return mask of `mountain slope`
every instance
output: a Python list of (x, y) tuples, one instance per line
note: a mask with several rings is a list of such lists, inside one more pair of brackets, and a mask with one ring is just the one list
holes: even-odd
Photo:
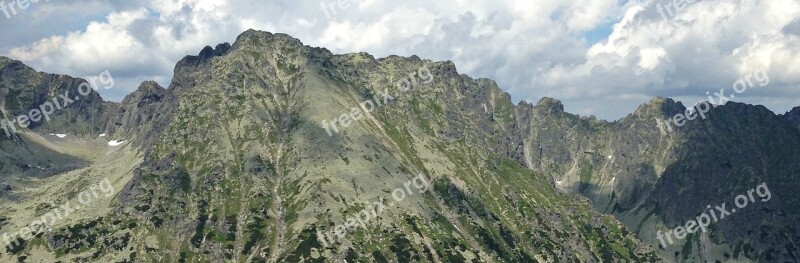
[[(764, 107), (730, 103), (711, 110), (705, 120), (699, 118), (669, 132), (664, 124), (664, 120), (686, 110), (684, 106), (669, 99), (657, 98), (621, 120), (612, 123), (579, 117), (563, 112), (558, 103), (546, 98), (532, 109), (536, 113), (525, 143), (529, 167), (553, 177), (557, 188), (586, 196), (597, 210), (613, 214), (642, 239), (658, 247), (661, 254), (675, 261), (689, 262), (722, 260), (749, 261), (795, 261), (799, 256), (795, 245), (800, 239), (800, 233), (789, 225), (798, 219), (797, 196), (791, 189), (799, 185), (796, 160), (800, 157), (798, 132)], [(756, 208), (744, 209), (712, 225), (708, 233), (691, 235), (683, 240), (674, 240), (674, 244), (660, 243), (657, 234), (685, 224), (715, 206), (727, 202), (729, 210), (735, 197), (762, 184), (766, 184), (773, 197)]]
[[(474, 80), (457, 73), (453, 64), (395, 57), (377, 60), (366, 54), (333, 55), (326, 50), (309, 47), (286, 35), (247, 31), (233, 44), (204, 49), (198, 56), (188, 56), (177, 64), (172, 84), (166, 90), (153, 83), (145, 83), (118, 106), (105, 127), (110, 138), (129, 140), (142, 153), (142, 163), (131, 172), (132, 176), (110, 205), (115, 213), (101, 214), (78, 226), (46, 234), (10, 256), (40, 258), (146, 261), (256, 261), (282, 262), (346, 260), (479, 262), (584, 261), (592, 262), (617, 260), (658, 261), (657, 256), (612, 218), (593, 211), (585, 201), (555, 191), (546, 178), (524, 169), (522, 148), (516, 135), (516, 114), (508, 96), (489, 80)], [(339, 119), (367, 99), (375, 103), (375, 110), (346, 127), (339, 121), (338, 133), (328, 136), (323, 120)], [(414, 85), (409, 92), (393, 89), (393, 101), (381, 94), (405, 77)], [(497, 133), (511, 138), (495, 140)], [(361, 215), (358, 225), (352, 218)]]
[[(84, 80), (66, 76), (38, 72), (18, 61), (0, 57), (0, 115), (3, 121), (0, 125), (0, 153), (3, 157), (0, 161), (0, 178), (8, 180), (19, 177), (45, 177), (77, 168), (86, 165), (84, 158), (92, 153), (82, 152), (76, 157), (59, 150), (56, 144), (77, 138), (95, 138), (102, 132), (104, 124), (108, 118), (108, 112), (115, 104), (104, 102), (96, 92), (90, 89), (86, 96), (79, 92), (79, 86)], [(55, 134), (70, 135), (66, 139), (55, 136)], [(40, 135), (29, 132), (34, 131)]]
[(791, 111), (782, 116), (789, 122), (789, 123), (799, 130), (800, 130), (800, 107), (796, 107)]
[[(85, 160), (86, 167), (38, 181), (36, 191), (10, 190), (21, 197), (2, 232), (13, 231), (43, 211), (35, 209), (43, 200), (68, 200), (79, 195), (74, 191), (58, 191), (71, 181), (80, 190), (105, 177), (114, 187), (113, 198), (103, 199), (77, 217), (58, 224), (54, 232), (44, 233), (0, 253), (2, 260), (137, 262), (547, 262), (796, 261), (798, 233), (788, 225), (798, 217), (795, 194), (799, 131), (792, 126), (796, 113), (778, 117), (762, 107), (733, 103), (713, 109), (706, 120), (696, 120), (667, 133), (661, 120), (686, 110), (682, 104), (658, 97), (620, 121), (608, 122), (566, 113), (559, 101), (545, 97), (535, 105), (524, 102), (517, 105), (493, 81), (460, 75), (452, 63), (393, 56), (377, 59), (365, 53), (334, 55), (326, 49), (308, 47), (290, 36), (250, 30), (240, 35), (234, 43), (205, 48), (196, 56), (188, 56), (177, 63), (171, 84), (166, 88), (147, 81), (120, 103), (95, 103), (65, 117), (69, 123), (87, 123), (68, 131), (85, 140), (59, 142), (64, 155)], [(679, 225), (705, 211), (705, 205), (723, 203), (763, 182), (770, 186), (772, 198), (711, 225), (711, 231), (660, 249), (655, 232)], [(110, 139), (127, 142), (120, 147), (108, 146), (94, 134), (102, 132)], [(32, 127), (34, 133), (47, 133), (62, 126)], [(49, 193), (56, 192), (51, 199), (33, 198), (34, 193)], [(8, 75), (22, 80), (33, 77), (9, 71)], [(76, 151), (83, 145), (91, 154)], [(80, 121), (70, 116), (90, 116)]]
[[(123, 210), (138, 219), (159, 218), (170, 229), (193, 229), (170, 239), (184, 245), (160, 247), (161, 253), (149, 253), (155, 259), (182, 257), (188, 260), (287, 261), (336, 259), (341, 257), (410, 260), (452, 261), (476, 259), (480, 261), (595, 260), (618, 258), (656, 258), (610, 218), (600, 216), (575, 199), (557, 194), (546, 182), (515, 163), (471, 143), (473, 139), (485, 143), (484, 133), (514, 123), (510, 122), (485, 131), (477, 129), (490, 119), (455, 116), (460, 124), (472, 123), (480, 138), (466, 133), (443, 141), (428, 134), (424, 125), (411, 124), (409, 112), (423, 112), (414, 100), (383, 101), (384, 106), (334, 136), (328, 136), (320, 123), (350, 112), (352, 107), (389, 87), (392, 79), (401, 79), (426, 64), (441, 82), (460, 81), (459, 86), (435, 85), (408, 94), (450, 92), (462, 96), (502, 95), (497, 87), (485, 88), (487, 81), (473, 81), (456, 74), (452, 65), (393, 57), (378, 61), (364, 54), (334, 56), (325, 50), (308, 48), (289, 36), (250, 31), (242, 34), (230, 48), (225, 45), (178, 62), (175, 80), (169, 89), (181, 101), (174, 119), (148, 153), (145, 163), (121, 198)], [(376, 201), (383, 204), (376, 208), (378, 216), (338, 238), (319, 233), (328, 233)], [(392, 202), (394, 191), (422, 173), (431, 186), (413, 188), (406, 185), (408, 197), (400, 202)], [(137, 235), (150, 235), (157, 239), (167, 238), (145, 227)], [(461, 109), (446, 108), (444, 114), (463, 114)], [(506, 94), (500, 101), (511, 110)], [(151, 207), (146, 211), (136, 211), (130, 207)], [(464, 106), (475, 103), (465, 98)], [(556, 224), (551, 218), (563, 218)]]

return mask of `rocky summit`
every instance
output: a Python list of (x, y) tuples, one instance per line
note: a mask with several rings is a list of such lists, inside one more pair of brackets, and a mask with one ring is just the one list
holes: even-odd
[[(94, 91), (81, 90), (82, 79), (38, 72), (17, 61), (0, 57), (0, 113), (17, 131), (0, 134), (0, 206), (1, 262), (796, 262), (800, 261), (800, 230), (795, 227), (800, 215), (800, 176), (800, 108), (779, 116), (763, 107), (731, 102), (711, 109), (705, 117), (678, 127), (664, 122), (687, 108), (669, 98), (655, 98), (621, 120), (610, 122), (566, 113), (560, 101), (550, 98), (516, 104), (492, 81), (459, 74), (454, 63), (399, 56), (377, 58), (365, 53), (337, 55), (323, 48), (310, 47), (287, 35), (249, 30), (232, 42), (209, 47), (178, 62), (168, 88), (148, 81), (118, 103), (105, 101)], [(85, 94), (43, 120), (23, 127), (17, 116), (33, 117), (34, 110), (64, 94)]]

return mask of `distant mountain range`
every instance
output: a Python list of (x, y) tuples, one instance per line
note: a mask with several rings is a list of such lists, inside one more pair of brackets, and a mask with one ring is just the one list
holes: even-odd
[[(560, 101), (546, 97), (534, 105), (526, 102), (516, 104), (492, 81), (459, 74), (453, 63), (394, 56), (377, 59), (366, 53), (335, 55), (326, 49), (307, 46), (287, 35), (248, 30), (233, 43), (204, 48), (198, 56), (188, 56), (178, 62), (168, 88), (147, 81), (120, 103), (106, 102), (94, 90), (53, 113), (50, 120), (36, 122), (7, 136), (0, 130), (0, 196), (0, 234), (6, 233), (12, 244), (0, 252), (2, 262), (320, 262), (800, 262), (800, 232), (795, 226), (800, 214), (800, 164), (800, 107), (778, 116), (764, 107), (731, 102), (711, 110), (707, 116), (665, 133), (661, 122), (687, 109), (670, 98), (655, 98), (621, 120), (609, 122), (567, 113)], [(62, 94), (81, 94), (81, 79), (38, 72), (15, 60), (0, 57), (0, 118), (11, 120), (29, 113)], [(52, 209), (77, 198), (107, 178), (115, 189), (113, 198), (97, 198), (51, 226), (53, 231), (13, 236)], [(715, 220), (690, 234), (688, 222), (714, 213)], [(715, 208), (740, 209), (725, 216)], [(740, 208), (738, 195), (744, 195), (748, 204)], [(671, 242), (662, 241), (669, 232)]]

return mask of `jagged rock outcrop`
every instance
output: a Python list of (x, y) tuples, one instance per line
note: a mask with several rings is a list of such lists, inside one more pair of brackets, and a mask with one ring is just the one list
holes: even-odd
[(90, 89), (86, 95), (81, 94), (78, 87), (87, 80), (78, 79), (63, 75), (50, 74), (38, 72), (18, 61), (2, 57), (0, 61), (0, 93), (3, 97), (0, 106), (5, 117), (10, 119), (22, 115), (28, 115), (33, 109), (41, 109), (43, 104), (50, 103), (53, 107), (53, 113), (49, 115), (50, 121), (42, 117), (40, 121), (31, 121), (28, 128), (41, 133), (70, 133), (76, 135), (95, 136), (101, 132), (109, 118), (108, 114), (116, 105), (104, 101), (96, 91)]
[[(403, 261), (565, 261), (658, 260), (657, 256), (612, 218), (601, 215), (580, 199), (557, 193), (544, 178), (522, 167), (525, 156), (514, 106), (493, 81), (459, 75), (452, 63), (393, 56), (377, 60), (366, 54), (333, 55), (327, 50), (309, 47), (288, 36), (248, 30), (233, 44), (204, 49), (198, 57), (187, 57), (176, 66), (174, 79), (167, 90), (147, 82), (122, 102), (107, 128), (110, 137), (131, 139), (142, 150), (143, 160), (118, 196), (116, 212), (73, 234), (57, 235), (47, 241), (55, 250), (69, 252), (84, 249), (89, 243), (81, 241), (79, 236), (92, 236), (100, 228), (116, 229), (103, 242), (142, 253), (130, 254), (131, 261), (146, 256), (155, 260), (216, 261), (230, 260), (283, 262), (381, 259)], [(342, 237), (329, 234), (375, 202), (382, 207), (360, 227), (350, 227)], [(323, 126), (332, 125), (364, 101), (375, 102), (374, 110), (349, 123), (337, 122), (337, 132), (330, 137)], [(116, 246), (98, 246), (97, 258), (128, 256), (109, 252)], [(395, 83), (404, 79), (413, 84), (410, 90), (398, 90)], [(411, 191), (401, 200), (394, 200), (397, 189)], [(169, 241), (157, 246), (143, 241), (149, 239)], [(121, 229), (114, 221), (137, 222)], [(419, 184), (421, 173), (428, 184)]]
[(621, 120), (612, 123), (579, 117), (557, 111), (559, 105), (548, 99), (534, 108), (525, 105), (523, 109), (538, 111), (524, 120), (532, 124), (525, 142), (528, 167), (553, 177), (554, 185), (565, 191), (586, 196), (597, 210), (613, 214), (646, 241), (659, 246), (655, 232), (682, 225), (707, 210), (707, 205), (718, 205), (727, 201), (729, 207), (734, 197), (763, 183), (776, 186), (770, 188), (773, 194), (783, 197), (747, 210), (743, 210), (730, 218), (715, 224), (712, 232), (690, 237), (660, 250), (664, 256), (674, 261), (737, 260), (796, 260), (798, 255), (794, 246), (800, 235), (795, 229), (782, 227), (797, 219), (798, 212), (795, 207), (797, 195), (784, 186), (798, 186), (796, 162), (792, 161), (800, 158), (798, 138), (792, 128), (765, 107), (733, 103), (713, 108), (704, 119), (699, 117), (681, 127), (674, 124), (666, 124), (666, 119), (686, 111), (684, 105), (665, 98), (656, 98)]
[(105, 102), (94, 90), (89, 89), (86, 95), (81, 94), (78, 87), (86, 81), (62, 75), (50, 74), (38, 72), (19, 61), (0, 56), (0, 121), (0, 177), (45, 177), (82, 167), (88, 163), (82, 158), (70, 156), (42, 144), (42, 140), (46, 140), (41, 136), (25, 133), (30, 130), (52, 139), (56, 138), (53, 134), (64, 134), (84, 138), (95, 138), (102, 132), (110, 111), (116, 106), (112, 103)]
[(783, 116), (789, 123), (799, 130), (800, 130), (800, 107), (795, 107), (792, 111), (788, 112), (784, 115)]
[(117, 112), (114, 114), (106, 128), (106, 130), (110, 137), (122, 140), (126, 138), (134, 138), (136, 144), (144, 148), (148, 148), (153, 145), (160, 134), (168, 127), (179, 104), (175, 96), (157, 83), (152, 81), (148, 81), (142, 83), (138, 89), (124, 98), (117, 108)]
[[(233, 43), (204, 48), (198, 56), (188, 56), (176, 64), (174, 78), (167, 89), (148, 81), (118, 104), (111, 104), (106, 122), (98, 121), (111, 138), (130, 140), (141, 159), (131, 170), (109, 213), (41, 237), (48, 248), (64, 260), (302, 262), (356, 261), (397, 262), (573, 262), (746, 261), (795, 261), (799, 233), (788, 225), (800, 215), (792, 188), (797, 186), (798, 131), (790, 125), (797, 113), (778, 117), (762, 107), (732, 103), (712, 109), (706, 118), (668, 129), (664, 120), (687, 110), (680, 102), (657, 97), (619, 121), (611, 122), (566, 113), (561, 101), (545, 97), (535, 105), (523, 101), (515, 106), (494, 81), (459, 74), (454, 63), (395, 56), (377, 59), (366, 53), (336, 55), (325, 49), (310, 47), (287, 35), (248, 30)], [(690, 236), (685, 242), (661, 249), (653, 232), (680, 224), (704, 211), (705, 205), (723, 202), (763, 182), (770, 184), (774, 199), (715, 223), (711, 233)], [(9, 254), (18, 257), (32, 251), (27, 248)], [(371, 213), (357, 224), (352, 218)]]

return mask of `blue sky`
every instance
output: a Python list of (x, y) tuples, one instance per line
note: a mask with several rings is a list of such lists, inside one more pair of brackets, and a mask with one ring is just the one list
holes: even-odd
[(611, 23), (603, 24), (599, 25), (593, 29), (583, 34), (586, 40), (587, 44), (592, 45), (599, 43), (597, 42), (605, 41), (613, 31), (613, 26), (617, 21)]
[(524, 100), (535, 103), (542, 97), (552, 97), (563, 101), (568, 111), (586, 116), (592, 115), (609, 120), (621, 118), (656, 96), (672, 97), (690, 106), (707, 97), (706, 93), (730, 86), (743, 76), (762, 70), (770, 76), (770, 84), (737, 96), (736, 101), (764, 105), (780, 114), (800, 104), (800, 65), (800, 3), (795, 0), (730, 0), (700, 1), (673, 12), (675, 16), (664, 18), (656, 10), (672, 0), (654, 0), (646, 4), (630, 1), (608, 0), (485, 0), (403, 1), (353, 0), (346, 6), (333, 5), (336, 15), (326, 16), (319, 1), (141, 0), (62, 0), (36, 3), (9, 20), (0, 19), (0, 54), (22, 61), (39, 70), (82, 77), (95, 75), (105, 70), (111, 71), (117, 81), (117, 87), (102, 94), (105, 98), (117, 101), (137, 88), (142, 81), (154, 80), (165, 85), (169, 84), (174, 65), (182, 56), (197, 54), (204, 46), (233, 41), (238, 34), (250, 28), (289, 34), (312, 46), (326, 47), (336, 53), (367, 52), (380, 58), (393, 54), (454, 61), (460, 72), (476, 78), (492, 78), (517, 101)]

